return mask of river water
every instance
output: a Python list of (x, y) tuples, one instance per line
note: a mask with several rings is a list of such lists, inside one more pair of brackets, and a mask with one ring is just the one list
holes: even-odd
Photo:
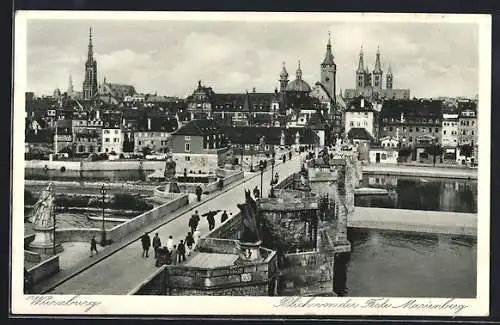
[(336, 259), (335, 267), (336, 281), (336, 292), (341, 293), (346, 286), (347, 292), (346, 296), (359, 297), (373, 296), (394, 297), (441, 297), (472, 298), (476, 297), (476, 282), (477, 248), (475, 238), (462, 236), (452, 236), (448, 235), (407, 233), (368, 229), (349, 229), (348, 236), (352, 245), (352, 251)]

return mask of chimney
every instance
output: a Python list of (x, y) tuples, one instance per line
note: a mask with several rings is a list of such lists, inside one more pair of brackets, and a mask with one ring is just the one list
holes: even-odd
[(256, 88), (254, 86), (252, 92), (255, 93), (256, 93)]
[(99, 120), (100, 118), (100, 111), (98, 110), (96, 110), (96, 115), (95, 116), (96, 120)]
[(361, 108), (364, 108), (365, 106), (365, 104), (364, 99), (361, 99)]
[(148, 117), (148, 130), (151, 130), (151, 118)]

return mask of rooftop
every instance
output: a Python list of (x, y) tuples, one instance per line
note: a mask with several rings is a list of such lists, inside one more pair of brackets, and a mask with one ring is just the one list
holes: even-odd
[(178, 130), (174, 135), (193, 136), (202, 136), (211, 135), (215, 134), (222, 133), (222, 131), (220, 127), (215, 121), (206, 119), (200, 119), (196, 120), (192, 120)]

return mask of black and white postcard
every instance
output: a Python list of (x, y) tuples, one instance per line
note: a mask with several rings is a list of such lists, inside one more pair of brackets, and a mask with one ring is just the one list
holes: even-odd
[(421, 14), (148, 12), (18, 11), (15, 17), (15, 68), (13, 108), (13, 193), (11, 282), (12, 314), (44, 315), (340, 315), (487, 316), (489, 310), (491, 19), (489, 15)]

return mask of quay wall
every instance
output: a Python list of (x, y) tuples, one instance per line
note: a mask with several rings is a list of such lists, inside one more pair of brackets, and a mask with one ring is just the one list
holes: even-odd
[(111, 161), (107, 160), (101, 161), (67, 161), (63, 160), (57, 161), (35, 160), (25, 161), (25, 168), (38, 169), (44, 169), (46, 165), (49, 170), (59, 170), (63, 167), (68, 171), (103, 171), (126, 170), (153, 170), (160, 169), (165, 167), (165, 161), (141, 160), (119, 160)]
[(381, 174), (395, 176), (416, 176), (438, 178), (446, 178), (465, 179), (478, 180), (478, 170), (475, 168), (443, 167), (418, 166), (389, 164), (363, 164), (362, 169), (364, 175), (377, 174)]
[(27, 270), (31, 276), (34, 283), (36, 283), (43, 279), (48, 277), (60, 271), (60, 267), (59, 260), (59, 255), (56, 255), (44, 260), (38, 264)]

